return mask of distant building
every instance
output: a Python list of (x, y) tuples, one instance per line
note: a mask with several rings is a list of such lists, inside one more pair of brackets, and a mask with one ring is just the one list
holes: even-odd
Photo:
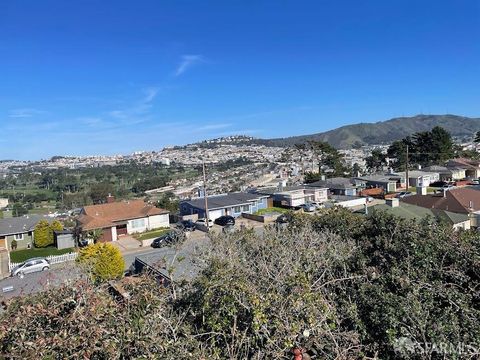
[(297, 207), (310, 202), (315, 202), (322, 203), (328, 200), (328, 188), (311, 187), (305, 186), (295, 186), (285, 187), (281, 186), (276, 188), (264, 188), (256, 189), (255, 193), (269, 196), (272, 200), (274, 206)]

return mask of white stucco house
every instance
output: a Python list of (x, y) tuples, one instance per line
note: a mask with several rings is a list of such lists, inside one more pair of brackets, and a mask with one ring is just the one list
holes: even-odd
[(151, 204), (146, 203), (142, 200), (131, 200), (118, 202), (111, 201), (104, 204), (92, 205), (83, 207), (77, 221), (77, 225), (83, 233), (98, 229), (102, 229), (102, 236), (99, 241), (103, 242), (116, 241), (119, 236), (147, 231), (165, 227), (169, 227), (169, 211), (158, 208)]

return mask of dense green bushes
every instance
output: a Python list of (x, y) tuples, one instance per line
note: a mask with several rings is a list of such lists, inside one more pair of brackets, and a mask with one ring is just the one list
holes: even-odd
[(438, 224), (428, 219), (421, 223), (401, 220), (380, 212), (365, 218), (342, 209), (330, 209), (317, 216), (296, 215), (287, 230), (266, 229), (263, 238), (248, 230), (212, 238), (212, 245), (194, 263), (203, 265), (203, 271), (193, 282), (182, 284), (182, 291), (161, 291), (155, 282), (145, 278), (122, 283), (132, 297), (127, 304), (115, 303), (103, 286), (96, 287), (88, 281), (13, 302), (0, 320), (0, 351), (10, 357), (46, 357), (58, 354), (102, 358), (158, 357), (167, 359), (208, 358), (292, 359), (291, 349), (299, 346), (318, 359), (374, 358), (451, 359), (466, 358), (479, 348), (480, 330), (479, 282), (480, 266), (480, 238), (476, 232), (454, 233), (448, 225)]

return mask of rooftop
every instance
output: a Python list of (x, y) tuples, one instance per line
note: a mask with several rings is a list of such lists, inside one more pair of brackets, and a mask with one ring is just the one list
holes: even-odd
[(466, 187), (464, 188), (458, 188), (446, 191), (444, 194), (413, 195), (402, 199), (402, 202), (431, 209), (439, 209), (456, 213), (467, 214), (473, 211), (480, 211), (480, 191), (474, 189), (470, 187)]
[[(239, 192), (221, 195), (207, 196), (207, 201), (209, 210), (219, 209), (221, 208), (242, 205), (246, 205), (256, 200), (267, 197), (265, 195)], [(191, 205), (193, 207), (200, 209), (205, 209), (205, 198), (197, 198), (194, 199), (182, 201), (182, 203), (186, 203)]]
[(41, 220), (46, 220), (50, 222), (53, 220), (49, 217), (33, 214), (18, 217), (14, 217), (10, 218), (0, 219), (0, 236), (4, 236), (23, 233), (34, 230), (37, 223)]
[(127, 220), (168, 213), (168, 211), (163, 209), (158, 208), (153, 205), (146, 203), (142, 200), (131, 200), (129, 201), (125, 201), (86, 206), (82, 210), (82, 212), (78, 219), (84, 230), (91, 230), (99, 228), (114, 226), (114, 223)]
[(468, 221), (468, 215), (456, 213), (439, 209), (430, 209), (418, 206), (403, 202), (402, 201), (398, 207), (392, 207), (385, 204), (381, 204), (373, 206), (368, 210), (379, 211), (385, 211), (397, 216), (410, 220), (421, 220), (427, 217), (431, 217), (436, 219), (439, 221), (446, 222), (452, 225), (463, 222)]

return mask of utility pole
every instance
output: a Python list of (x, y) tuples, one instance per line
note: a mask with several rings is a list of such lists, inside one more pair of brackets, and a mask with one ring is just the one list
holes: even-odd
[(209, 221), (208, 204), (206, 186), (206, 176), (205, 167), (205, 163), (203, 160), (202, 164), (203, 172), (203, 185), (205, 212), (205, 216), (206, 222), (207, 232), (209, 232)]
[(406, 191), (408, 191), (409, 185), (409, 151), (409, 145), (407, 145), (406, 148), (406, 167), (405, 171), (406, 175)]

